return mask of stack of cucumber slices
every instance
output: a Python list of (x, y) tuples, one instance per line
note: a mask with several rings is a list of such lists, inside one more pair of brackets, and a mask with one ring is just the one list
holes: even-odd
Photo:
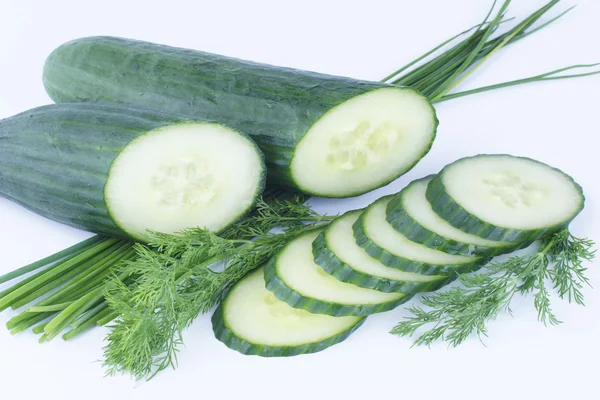
[(300, 236), (290, 242), (264, 267), (251, 273), (232, 288), (213, 316), (213, 327), (216, 337), (229, 347), (242, 353), (264, 356), (288, 356), (320, 351), (345, 339), (361, 325), (367, 315), (390, 310), (407, 301), (415, 294), (439, 289), (456, 278), (459, 274), (471, 272), (486, 264), (494, 256), (511, 252), (564, 227), (582, 210), (585, 200), (580, 186), (563, 172), (531, 159), (505, 155), (480, 155), (459, 160), (443, 168), (439, 174), (413, 181), (399, 193), (379, 199), (365, 209), (347, 212), (326, 227)]

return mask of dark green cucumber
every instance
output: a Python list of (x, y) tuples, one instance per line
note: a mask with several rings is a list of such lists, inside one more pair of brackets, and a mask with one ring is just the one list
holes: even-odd
[(453, 280), (454, 276), (434, 276), (409, 273), (393, 268), (387, 267), (368, 255), (365, 250), (357, 245), (354, 238), (352, 226), (363, 210), (356, 210), (344, 214), (330, 224), (315, 240), (312, 245), (315, 262), (324, 270), (342, 282), (349, 283), (365, 288), (386, 292), (399, 292), (411, 295), (421, 292), (426, 292), (436, 290)]
[(246, 355), (256, 355), (266, 357), (285, 357), (318, 352), (344, 340), (363, 324), (366, 318), (356, 317), (332, 317), (325, 315), (312, 314), (302, 310), (297, 310), (278, 300), (264, 288), (263, 271), (260, 267), (246, 276), (232, 288), (212, 316), (213, 331), (216, 338), (230, 348)]
[(329, 197), (345, 197), (361, 194), (386, 184), (411, 169), (430, 149), (437, 126), (435, 111), (427, 99), (412, 89), (261, 64), (207, 53), (112, 37), (92, 37), (71, 41), (57, 48), (46, 60), (43, 79), (48, 94), (55, 102), (116, 102), (222, 122), (233, 128), (251, 135), (265, 154), (270, 180), (315, 195)]
[(386, 212), (388, 222), (400, 233), (410, 240), (436, 250), (451, 254), (482, 256), (487, 257), (509, 253), (523, 247), (527, 247), (530, 243), (517, 244), (509, 242), (493, 241), (484, 239), (464, 232), (454, 227), (435, 213), (426, 198), (427, 184), (435, 177), (433, 175), (414, 181), (392, 198), (388, 204)]
[(310, 232), (291, 241), (274, 257), (267, 264), (264, 268), (264, 276), (267, 290), (271, 291), (278, 299), (293, 307), (317, 314), (324, 314), (337, 317), (344, 316), (364, 316), (390, 310), (409, 300), (411, 296), (404, 293), (385, 293), (363, 288), (339, 281), (334, 277), (328, 274), (319, 266), (315, 262), (311, 251), (312, 243), (320, 232)]
[(426, 196), (434, 211), (451, 225), (467, 233), (491, 240), (519, 243), (531, 242), (564, 228), (575, 218), (584, 207), (585, 199), (582, 189), (570, 176), (559, 170), (538, 161), (527, 158), (501, 154), (497, 155), (483, 154), (458, 160), (446, 166), (428, 185)]
[[(115, 104), (78, 103), (44, 106), (0, 121), (0, 195), (9, 199), (45, 217), (85, 230), (120, 237), (132, 237), (143, 241), (144, 228), (140, 231), (132, 229), (132, 224), (147, 224), (151, 228), (154, 221), (133, 221), (136, 217), (131, 209), (148, 207), (155, 202), (141, 193), (135, 198), (122, 198), (121, 194), (107, 189), (109, 185), (122, 184), (123, 169), (128, 167), (121, 154), (131, 153), (126, 157), (134, 155), (150, 138), (154, 141), (160, 140), (161, 135), (176, 131), (192, 132), (219, 129), (235, 132), (256, 156), (258, 172), (255, 190), (237, 216), (232, 216), (230, 223), (249, 209), (263, 188), (265, 171), (260, 152), (248, 138), (236, 132), (212, 123), (206, 123), (187, 118)], [(187, 143), (187, 155), (195, 150), (192, 143)], [(177, 213), (177, 209), (171, 207), (161, 211)], [(158, 158), (147, 162), (153, 165), (162, 161)], [(131, 174), (136, 174), (135, 169), (145, 166), (131, 166)], [(120, 217), (122, 213), (127, 213), (125, 220)], [(122, 160), (117, 166), (115, 160)], [(156, 218), (163, 218), (158, 212)], [(192, 218), (187, 223), (194, 224)]]
[(471, 272), (479, 268), (489, 260), (483, 257), (478, 257), (454, 255), (431, 249), (423, 245), (413, 242), (395, 230), (387, 221), (385, 213), (386, 207), (393, 196), (386, 196), (376, 201), (367, 208), (353, 226), (356, 243), (364, 249), (372, 257), (389, 267), (420, 274), (439, 275), (445, 275), (454, 276), (459, 273)]

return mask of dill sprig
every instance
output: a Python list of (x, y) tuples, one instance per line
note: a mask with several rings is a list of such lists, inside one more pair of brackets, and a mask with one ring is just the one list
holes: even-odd
[[(458, 346), (474, 333), (481, 339), (488, 334), (487, 323), (503, 312), (511, 313), (510, 304), (516, 294), (533, 294), (535, 307), (538, 313), (538, 319), (546, 325), (557, 325), (561, 322), (551, 309), (550, 290), (556, 289), (560, 298), (583, 305), (584, 299), (582, 288), (590, 283), (586, 276), (584, 262), (593, 260), (595, 254), (593, 241), (575, 237), (566, 228), (543, 240), (537, 251), (526, 256), (513, 256), (504, 262), (491, 264), (485, 273), (466, 274), (459, 276), (458, 280), (463, 285), (425, 297), (421, 300), (426, 309), (417, 305), (407, 309), (413, 315), (398, 323), (390, 333), (401, 336), (412, 336), (420, 332), (413, 345), (430, 345), (439, 340), (447, 341), (451, 346)], [(429, 330), (421, 331), (429, 326)]]
[[(151, 242), (148, 246), (136, 245), (138, 256), (136, 260), (125, 264), (107, 287), (106, 298), (111, 308), (118, 317), (111, 327), (104, 350), (105, 364), (109, 375), (121, 372), (128, 372), (137, 379), (150, 379), (165, 368), (177, 366), (177, 350), (182, 343), (183, 332), (198, 315), (206, 313), (217, 305), (229, 288), (250, 271), (264, 264), (290, 240), (307, 231), (317, 229), (331, 221), (333, 217), (321, 216), (302, 203), (304, 199), (297, 197), (290, 200), (259, 201), (257, 208), (252, 214), (218, 235), (203, 229), (189, 229), (178, 235), (151, 233)], [(133, 283), (123, 284), (123, 276), (134, 277)], [(280, 233), (271, 232), (275, 227), (281, 229)], [(224, 269), (220, 273), (215, 269), (219, 265)]]

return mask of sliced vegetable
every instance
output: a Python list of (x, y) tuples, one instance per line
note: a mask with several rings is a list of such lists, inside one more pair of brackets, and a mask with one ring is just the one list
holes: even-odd
[(421, 244), (413, 242), (393, 228), (391, 224), (386, 220), (386, 208), (393, 196), (387, 196), (378, 200), (367, 208), (353, 226), (356, 243), (367, 251), (369, 255), (389, 267), (396, 268), (408, 272), (433, 275), (443, 275), (469, 272), (477, 269), (487, 261), (485, 258), (450, 254), (429, 248)]
[(57, 102), (118, 102), (224, 122), (229, 126), (251, 135), (265, 153), (269, 169), (269, 179), (274, 183), (286, 185), (310, 194), (327, 197), (346, 197), (364, 193), (384, 185), (408, 171), (428, 152), (434, 139), (437, 123), (435, 111), (428, 100), (415, 90), (382, 83), (364, 81), (260, 64), (207, 53), (112, 37), (92, 37), (75, 40), (61, 46), (48, 57), (44, 70), (44, 84), (51, 98)]
[(387, 221), (400, 233), (411, 241), (422, 244), (430, 248), (453, 254), (488, 256), (503, 254), (514, 251), (516, 247), (515, 243), (489, 240), (465, 232), (451, 225), (434, 212), (431, 205), (426, 198), (427, 186), (434, 176), (429, 176), (424, 178), (414, 181), (392, 198), (387, 207)]
[(338, 317), (316, 314), (294, 308), (279, 300), (270, 292), (265, 289), (263, 276), (264, 270), (260, 268), (250, 273), (233, 287), (213, 315), (212, 319), (214, 335), (228, 347), (244, 354), (268, 357), (289, 356), (317, 352), (343, 341), (363, 323), (366, 318), (349, 316)]
[(581, 187), (569, 176), (557, 169), (532, 159), (507, 155), (479, 155), (461, 159), (447, 166), (429, 183), (426, 195), (434, 211), (453, 226), (466, 232), (486, 239), (513, 242), (533, 241), (564, 228), (583, 209), (585, 200)]
[(387, 311), (410, 299), (409, 295), (402, 293), (388, 293), (362, 288), (352, 284), (342, 282), (327, 273), (318, 265), (314, 261), (311, 245), (321, 231), (315, 231), (303, 235), (291, 241), (265, 266), (264, 271), (266, 286), (268, 290), (274, 293), (277, 298), (287, 303), (294, 308), (300, 308), (313, 313), (335, 316), (364, 316), (375, 313)]
[(326, 272), (342, 282), (350, 283), (364, 288), (387, 292), (400, 292), (412, 295), (416, 293), (435, 290), (447, 283), (454, 278), (443, 275), (424, 275), (407, 272), (394, 268), (387, 267), (377, 260), (373, 258), (362, 248), (357, 244), (353, 235), (353, 225), (358, 219), (363, 210), (355, 210), (347, 213), (332, 222), (317, 238), (312, 244), (315, 262)]
[(261, 152), (247, 136), (218, 124), (201, 122), (179, 117), (117, 105), (79, 103), (45, 106), (0, 121), (0, 194), (48, 218), (93, 232), (143, 240), (147, 230), (169, 233), (197, 226), (217, 231), (227, 227), (250, 209), (263, 189), (265, 170)]

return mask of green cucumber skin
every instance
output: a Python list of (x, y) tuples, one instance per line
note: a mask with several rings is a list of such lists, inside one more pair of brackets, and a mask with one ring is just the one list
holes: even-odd
[[(296, 146), (311, 126), (329, 110), (353, 97), (377, 89), (396, 86), (261, 64), (208, 53), (113, 37), (92, 37), (74, 40), (59, 47), (46, 60), (43, 79), (47, 92), (55, 102), (120, 102), (157, 110), (222, 122), (235, 129), (250, 135), (264, 152), (269, 172), (269, 183), (284, 185), (318, 196), (328, 195), (314, 192), (295, 183), (290, 166)], [(438, 123), (434, 108), (431, 106), (436, 128)], [(435, 137), (435, 127), (430, 145), (422, 156), (428, 152)], [(347, 197), (362, 194), (364, 190), (348, 194)]]
[[(560, 170), (549, 166), (536, 160), (524, 157), (519, 157), (545, 166), (553, 169), (568, 177), (581, 193), (582, 199), (580, 207), (568, 220), (556, 225), (533, 230), (524, 230), (500, 227), (487, 222), (467, 212), (462, 206), (457, 203), (447, 194), (442, 180), (445, 169), (454, 163), (448, 165), (429, 183), (426, 193), (426, 197), (429, 202), (436, 213), (455, 227), (471, 234), (490, 240), (503, 241), (517, 243), (530, 243), (561, 230), (568, 226), (571, 221), (583, 210), (585, 202), (585, 198), (582, 187), (571, 177)], [(484, 153), (473, 157), (479, 157), (486, 156)], [(463, 158), (454, 162), (460, 162), (467, 158)]]
[(428, 275), (442, 275), (455, 276), (459, 274), (476, 271), (490, 260), (482, 257), (471, 263), (459, 264), (439, 265), (429, 264), (400, 257), (391, 253), (375, 244), (367, 235), (364, 229), (364, 213), (356, 222), (353, 226), (354, 234), (357, 244), (367, 251), (370, 256), (378, 260), (385, 265), (392, 268), (396, 268), (404, 271)]
[(331, 346), (339, 343), (345, 340), (363, 324), (366, 318), (361, 319), (353, 326), (349, 329), (320, 342), (308, 343), (297, 346), (271, 346), (261, 345), (249, 342), (235, 334), (226, 324), (224, 320), (223, 307), (221, 304), (214, 313), (212, 317), (212, 324), (215, 337), (229, 348), (245, 355), (255, 355), (263, 357), (286, 357), (319, 352)]
[(44, 217), (84, 230), (119, 237), (130, 238), (112, 218), (105, 202), (104, 189), (112, 163), (125, 146), (138, 136), (167, 125), (196, 122), (187, 118), (114, 104), (77, 103), (52, 105), (37, 108), (0, 121), (0, 195)]
[(450, 276), (445, 279), (441, 279), (436, 281), (424, 282), (399, 281), (367, 274), (356, 270), (342, 261), (332, 252), (328, 249), (325, 232), (322, 232), (313, 243), (313, 253), (315, 261), (323, 270), (337, 279), (346, 283), (350, 283), (363, 288), (375, 290), (388, 293), (397, 292), (404, 293), (411, 296), (418, 293), (435, 291), (456, 279), (456, 276)]
[[(402, 202), (402, 192), (393, 196), (387, 207), (386, 213), (388, 222), (394, 227), (394, 229), (412, 241), (426, 246), (432, 249), (441, 251), (451, 254), (455, 254), (469, 256), (491, 257), (509, 253), (522, 248), (529, 246), (531, 242), (520, 243), (506, 246), (490, 247), (471, 244), (449, 239), (434, 232), (421, 225), (408, 214), (404, 209)], [(433, 177), (429, 176), (422, 179), (427, 180)]]
[(304, 296), (289, 287), (278, 277), (276, 268), (277, 262), (277, 256), (275, 256), (264, 266), (264, 273), (266, 288), (271, 292), (280, 300), (295, 308), (302, 309), (312, 313), (329, 315), (334, 317), (349, 316), (366, 316), (391, 310), (411, 299), (413, 297), (408, 295), (398, 300), (374, 305), (352, 305), (333, 303), (319, 300)]

